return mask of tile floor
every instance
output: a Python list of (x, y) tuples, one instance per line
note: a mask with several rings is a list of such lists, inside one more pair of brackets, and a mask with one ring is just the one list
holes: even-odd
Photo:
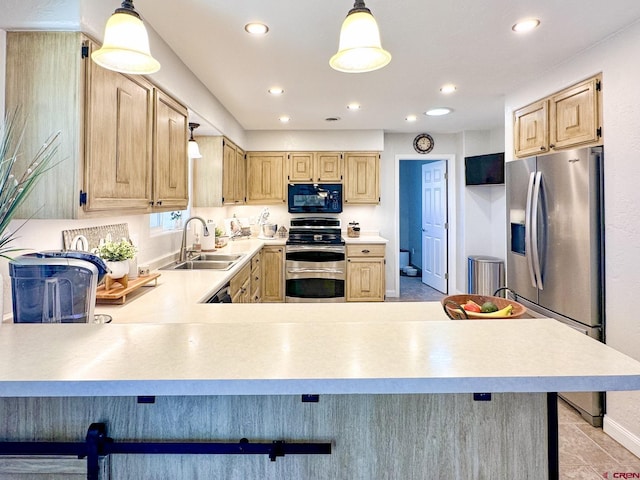
[(400, 297), (388, 298), (385, 301), (398, 301), (402, 302), (407, 301), (440, 301), (445, 295), (438, 291), (422, 283), (421, 277), (411, 277), (401, 274), (400, 279)]
[[(633, 474), (627, 478), (640, 478), (640, 459), (619, 444), (603, 432), (601, 428), (593, 427), (582, 418), (576, 410), (559, 398), (559, 444), (560, 480), (600, 480), (604, 478), (625, 478), (624, 474)], [(400, 281), (400, 297), (394, 298), (387, 298), (387, 301), (440, 301), (444, 295), (422, 283), (420, 277), (409, 277), (401, 274)]]
[[(594, 427), (582, 419), (578, 412), (561, 399), (559, 399), (559, 444), (560, 480), (600, 480), (604, 478), (640, 478), (640, 459), (619, 444), (603, 432), (601, 428)], [(625, 474), (636, 474), (633, 476), (621, 476)]]

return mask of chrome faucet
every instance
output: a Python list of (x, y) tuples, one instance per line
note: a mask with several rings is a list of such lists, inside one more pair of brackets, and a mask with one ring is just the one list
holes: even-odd
[(209, 232), (206, 223), (203, 218), (197, 216), (193, 216), (188, 218), (185, 223), (183, 228), (183, 232), (181, 245), (179, 259), (180, 262), (184, 262), (186, 260), (187, 252), (186, 241), (188, 224), (193, 220), (199, 220), (202, 224), (204, 229), (202, 234), (205, 236), (209, 236)]

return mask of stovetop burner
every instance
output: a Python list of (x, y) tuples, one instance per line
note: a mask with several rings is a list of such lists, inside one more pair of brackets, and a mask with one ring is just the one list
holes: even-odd
[(344, 245), (345, 243), (341, 235), (341, 223), (340, 219), (332, 217), (297, 217), (291, 219), (291, 223), (289, 233), (289, 237), (286, 243), (290, 245)]

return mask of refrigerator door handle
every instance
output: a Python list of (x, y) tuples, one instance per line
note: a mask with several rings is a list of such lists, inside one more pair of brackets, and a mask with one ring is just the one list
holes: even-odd
[(525, 214), (525, 254), (531, 283), (534, 288), (537, 288), (537, 283), (534, 272), (532, 252), (532, 239), (531, 235), (532, 231), (532, 219), (531, 214), (532, 210), (533, 194), (535, 178), (536, 172), (531, 172), (527, 189), (527, 196)]
[(537, 287), (539, 290), (543, 290), (543, 285), (541, 273), (540, 256), (539, 252), (537, 220), (538, 216), (538, 211), (540, 204), (540, 192), (542, 181), (542, 172), (538, 171), (535, 175), (531, 216), (531, 224), (532, 260), (535, 277), (537, 281)]

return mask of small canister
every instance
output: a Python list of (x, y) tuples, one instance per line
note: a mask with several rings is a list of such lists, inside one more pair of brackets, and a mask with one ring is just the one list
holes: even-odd
[(350, 222), (347, 229), (347, 236), (352, 238), (356, 238), (360, 236), (360, 227), (358, 222)]

